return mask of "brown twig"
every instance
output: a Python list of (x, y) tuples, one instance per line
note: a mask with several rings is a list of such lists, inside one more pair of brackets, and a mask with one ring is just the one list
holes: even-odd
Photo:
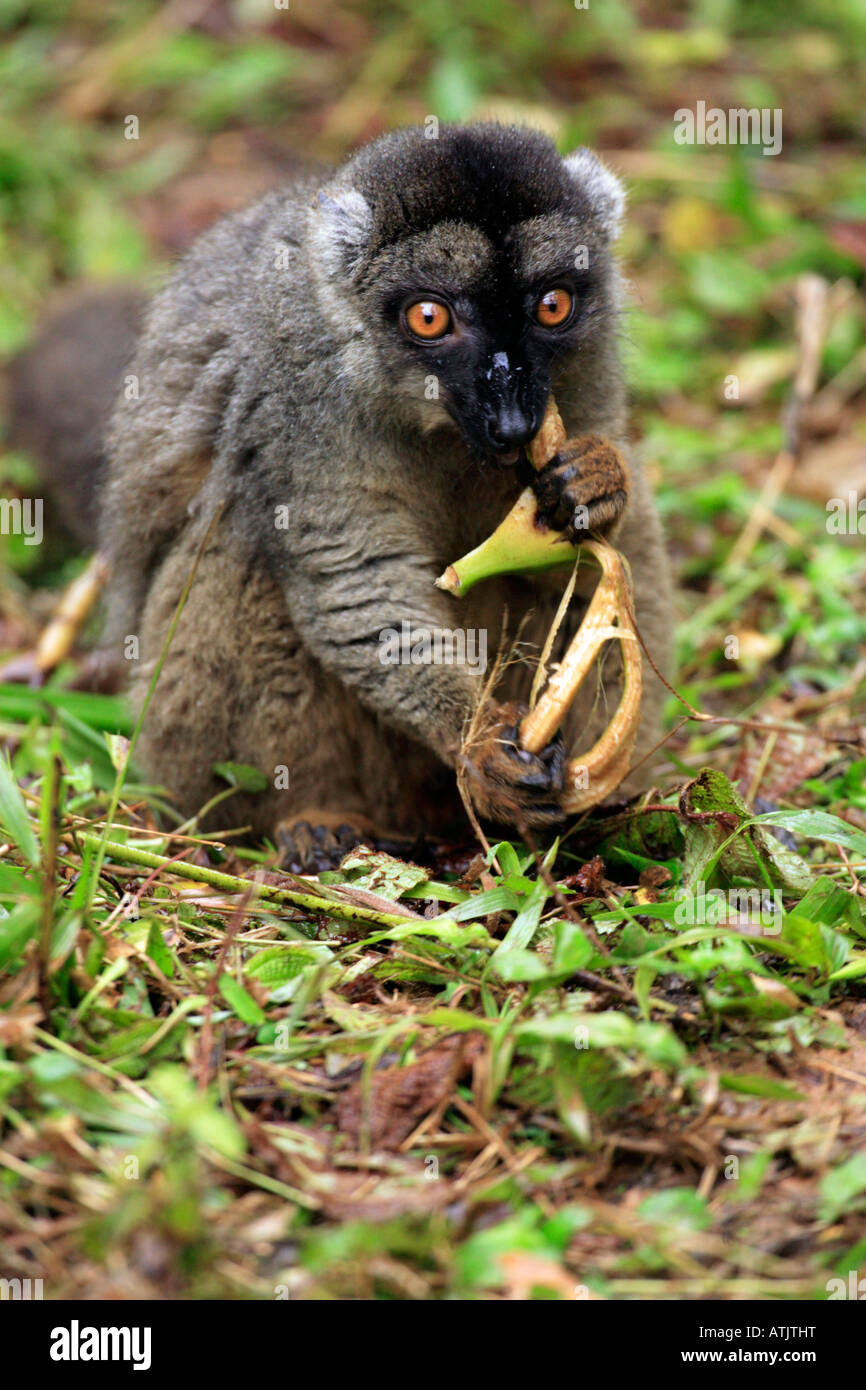
[(802, 448), (802, 419), (803, 409), (815, 392), (820, 366), (821, 354), (827, 323), (828, 284), (823, 278), (812, 274), (803, 274), (796, 281), (797, 327), (799, 360), (793, 388), (783, 412), (784, 444), (766, 478), (760, 494), (739, 537), (731, 549), (726, 562), (728, 567), (742, 567), (767, 524), (767, 519), (789, 483), (800, 457)]
[(212, 1017), (215, 997), (229, 948), (234, 938), (241, 929), (251, 898), (257, 887), (256, 879), (250, 881), (249, 889), (238, 903), (231, 919), (227, 926), (214, 967), (213, 973), (206, 987), (206, 1000), (200, 1040), (200, 1055), (198, 1085), (201, 1091), (206, 1089), (210, 1076), (210, 1055), (212, 1046), (213, 1030)]

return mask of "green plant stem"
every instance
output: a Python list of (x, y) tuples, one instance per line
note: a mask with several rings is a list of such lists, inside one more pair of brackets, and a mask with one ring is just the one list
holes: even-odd
[(43, 781), (40, 811), (42, 850), (42, 910), (39, 960), (40, 982), (40, 1000), (46, 1017), (51, 1018), (50, 965), (53, 939), (57, 885), (57, 857), (60, 815), (59, 798), (62, 767), (57, 750), (56, 732), (54, 734)]
[[(173, 875), (206, 884), (222, 891), (236, 893), (250, 893), (251, 880), (176, 860), (169, 859), (134, 847), (102, 839), (94, 835), (83, 834), (78, 837), (86, 845), (102, 845), (105, 853), (115, 860), (151, 868), (165, 868)], [(310, 911), (344, 920), (389, 927), (405, 925), (408, 919), (405, 914), (388, 914), (319, 896), (313, 893), (305, 893), (265, 884), (253, 885), (256, 896), (278, 905), (300, 907)]]

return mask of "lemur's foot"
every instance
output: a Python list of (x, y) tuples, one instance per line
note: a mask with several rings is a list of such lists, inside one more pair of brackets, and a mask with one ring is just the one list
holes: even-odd
[(343, 858), (358, 844), (374, 844), (372, 828), (362, 823), (346, 821), (326, 813), (312, 811), (278, 824), (275, 836), (280, 855), (280, 867), (286, 871), (303, 874), (316, 874), (338, 868)]
[(331, 813), (312, 810), (279, 824), (274, 835), (280, 852), (280, 867), (288, 872), (314, 874), (336, 869), (350, 851), (360, 845), (403, 859), (425, 863), (431, 858), (431, 848), (422, 837), (404, 837), (379, 830), (363, 817), (353, 817), (350, 821)]

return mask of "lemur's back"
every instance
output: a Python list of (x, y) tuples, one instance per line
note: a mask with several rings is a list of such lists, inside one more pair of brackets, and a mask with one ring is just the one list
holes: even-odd
[(38, 460), (57, 518), (82, 546), (94, 546), (99, 518), (99, 493), (106, 471), (105, 432), (109, 416), (121, 386), (123, 374), (133, 356), (147, 300), (143, 291), (121, 283), (68, 291), (53, 308), (30, 347), (10, 364), (7, 384), (6, 409), (10, 442)]

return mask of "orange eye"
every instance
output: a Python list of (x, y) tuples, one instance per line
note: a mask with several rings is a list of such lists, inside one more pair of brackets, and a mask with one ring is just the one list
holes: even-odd
[(563, 288), (554, 288), (547, 291), (540, 299), (536, 308), (536, 319), (543, 327), (555, 327), (564, 323), (571, 314), (573, 301), (571, 294)]
[(427, 340), (442, 338), (451, 328), (451, 316), (448, 310), (441, 304), (433, 300), (416, 302), (406, 310), (406, 322), (411, 332), (419, 338)]

